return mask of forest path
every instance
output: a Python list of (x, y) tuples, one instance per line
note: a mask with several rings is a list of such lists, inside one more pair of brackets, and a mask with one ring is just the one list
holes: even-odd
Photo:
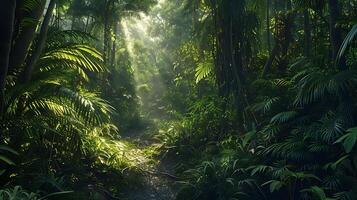
[(135, 131), (125, 136), (125, 140), (132, 143), (137, 144), (137, 147), (143, 152), (150, 152), (144, 155), (148, 156), (146, 160), (151, 160), (151, 163), (145, 162), (140, 164), (143, 166), (137, 166), (143, 170), (141, 185), (138, 189), (130, 191), (128, 194), (125, 194), (127, 200), (171, 200), (175, 199), (175, 193), (173, 187), (176, 178), (172, 174), (174, 166), (170, 164), (161, 162), (161, 160), (155, 154), (159, 145), (149, 136), (153, 134), (146, 135), (144, 130), (142, 131)]

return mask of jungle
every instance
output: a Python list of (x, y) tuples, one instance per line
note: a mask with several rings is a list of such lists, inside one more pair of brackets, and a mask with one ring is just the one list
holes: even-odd
[(0, 0), (0, 200), (267, 200), (357, 200), (357, 0)]

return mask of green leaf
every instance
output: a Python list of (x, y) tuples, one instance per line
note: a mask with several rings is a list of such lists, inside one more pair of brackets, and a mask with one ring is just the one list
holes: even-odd
[(234, 179), (232, 178), (228, 178), (227, 177), (226, 182), (230, 184), (234, 187), (235, 183), (234, 185)]
[(15, 165), (15, 163), (6, 157), (1, 155), (0, 156), (0, 161), (4, 161), (6, 163), (10, 165)]
[(308, 192), (313, 194), (316, 198), (313, 199), (320, 200), (335, 200), (332, 198), (328, 198), (325, 193), (325, 191), (321, 188), (317, 186), (313, 186), (307, 189), (301, 190), (301, 192)]
[(213, 69), (212, 64), (208, 63), (200, 63), (196, 69), (196, 73), (195, 75), (196, 79), (196, 83), (197, 83), (210, 76), (213, 71)]
[(298, 113), (295, 111), (289, 111), (287, 112), (282, 112), (276, 115), (271, 119), (271, 123), (280, 124), (285, 123), (293, 119), (298, 116)]
[(346, 37), (343, 42), (339, 50), (336, 60), (336, 64), (338, 64), (340, 60), (345, 53), (346, 49), (347, 49), (348, 45), (350, 45), (355, 37), (356, 37), (357, 33), (357, 24), (353, 26), (351, 30)]
[(283, 186), (283, 182), (276, 180), (272, 180), (267, 182), (263, 184), (262, 185), (262, 186), (267, 185), (269, 184), (269, 188), (271, 193), (274, 193), (272, 192), (280, 190)]
[(258, 173), (264, 173), (268, 171), (270, 171), (274, 168), (273, 167), (264, 165), (257, 165), (259, 166), (254, 166), (252, 167), (251, 176), (253, 176)]
[(355, 128), (348, 129), (346, 134), (338, 139), (335, 143), (342, 143), (343, 146), (346, 152), (346, 153), (350, 153), (353, 149), (356, 143), (357, 139), (357, 127), (353, 127)]
[(7, 151), (15, 155), (19, 155), (18, 152), (9, 147), (2, 145), (0, 145), (0, 150), (2, 150)]
[(43, 200), (49, 197), (60, 195), (66, 194), (73, 193), (73, 191), (64, 191), (60, 192), (57, 192), (49, 194), (43, 197), (39, 198), (39, 200)]
[(346, 155), (340, 158), (336, 161), (335, 162), (331, 162), (327, 164), (322, 168), (327, 169), (331, 168), (332, 170), (336, 170), (337, 166), (340, 164), (350, 156), (348, 155)]

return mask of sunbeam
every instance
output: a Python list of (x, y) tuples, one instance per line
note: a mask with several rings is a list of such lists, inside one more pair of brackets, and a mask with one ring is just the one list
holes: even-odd
[[(152, 119), (164, 117), (162, 111), (165, 107), (162, 101), (163, 95), (167, 91), (159, 72), (159, 67), (157, 62), (157, 58), (160, 53), (159, 49), (161, 44), (159, 43), (160, 35), (155, 35), (151, 34), (150, 30), (154, 24), (153, 19), (158, 17), (151, 12), (146, 14), (141, 12), (138, 17), (133, 17), (123, 20), (122, 23), (123, 30), (125, 37), (125, 41), (129, 54), (135, 80), (137, 85), (136, 90), (140, 100), (142, 114), (147, 117), (150, 116)], [(159, 8), (159, 4), (154, 8)]]

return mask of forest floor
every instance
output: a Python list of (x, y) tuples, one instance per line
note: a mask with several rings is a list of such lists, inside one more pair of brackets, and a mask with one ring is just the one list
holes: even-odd
[[(151, 160), (151, 163), (143, 162), (139, 168), (143, 169), (143, 174), (141, 178), (141, 185), (138, 189), (130, 191), (128, 194), (125, 194), (127, 200), (173, 200), (175, 196), (174, 184), (176, 177), (172, 175), (174, 166), (170, 163), (162, 162), (158, 156), (152, 155), (158, 152), (150, 153), (144, 154), (144, 156), (148, 156), (146, 160)], [(153, 139), (153, 133), (147, 133), (151, 131), (149, 127), (147, 130), (135, 131), (125, 135), (125, 140), (136, 145), (142, 152), (152, 151), (156, 151), (159, 144), (155, 143)]]

